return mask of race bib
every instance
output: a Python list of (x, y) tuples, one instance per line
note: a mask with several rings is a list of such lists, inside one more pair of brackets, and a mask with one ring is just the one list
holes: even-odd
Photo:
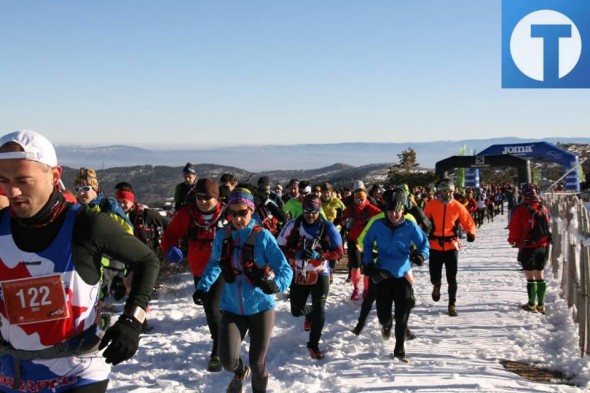
[(69, 317), (69, 310), (66, 304), (66, 297), (60, 273), (54, 275), (28, 278), (6, 281), (1, 283), (5, 306), (8, 318), (11, 324), (19, 325), (59, 320), (64, 319)]
[(295, 276), (295, 283), (299, 285), (312, 285), (316, 283), (318, 279), (318, 272), (314, 271), (311, 271), (297, 270)]

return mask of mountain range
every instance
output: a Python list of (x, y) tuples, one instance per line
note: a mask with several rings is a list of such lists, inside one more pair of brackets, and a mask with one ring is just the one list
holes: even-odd
[[(361, 179), (368, 185), (385, 182), (389, 168), (399, 161), (398, 154), (410, 147), (415, 150), (418, 164), (422, 169), (432, 169), (438, 161), (457, 154), (466, 145), (468, 154), (483, 150), (491, 145), (523, 143), (540, 141), (515, 138), (496, 138), (483, 140), (443, 141), (415, 143), (354, 143), (265, 146), (239, 146), (210, 149), (182, 150), (146, 149), (138, 147), (121, 145), (105, 146), (85, 146), (56, 145), (59, 163), (64, 167), (63, 180), (66, 187), (71, 188), (80, 167), (96, 168), (102, 190), (112, 195), (115, 184), (122, 181), (130, 182), (133, 186), (139, 201), (154, 206), (162, 205), (166, 198), (173, 196), (175, 185), (182, 181), (182, 168), (187, 161), (193, 163), (199, 177), (212, 177), (218, 180), (223, 173), (232, 173), (241, 181), (255, 183), (261, 175), (268, 176), (272, 183), (286, 184), (291, 178), (306, 179), (315, 184), (328, 180), (337, 187), (350, 186), (355, 179)], [(551, 143), (575, 143), (590, 144), (590, 138), (550, 138), (542, 140)]]
[(96, 169), (140, 165), (182, 166), (187, 162), (223, 165), (240, 168), (252, 172), (258, 172), (274, 170), (306, 170), (325, 167), (338, 163), (354, 166), (360, 166), (378, 163), (393, 163), (399, 161), (397, 155), (411, 147), (416, 151), (417, 161), (421, 167), (434, 168), (436, 162), (455, 155), (465, 146), (467, 154), (476, 153), (494, 144), (509, 144), (544, 141), (550, 143), (590, 143), (590, 138), (548, 138), (535, 140), (509, 137), (475, 140), (390, 143), (345, 143), (323, 144), (275, 145), (248, 145), (221, 147), (206, 149), (149, 149), (126, 145), (90, 146), (56, 145), (60, 165), (72, 167), (91, 167)]

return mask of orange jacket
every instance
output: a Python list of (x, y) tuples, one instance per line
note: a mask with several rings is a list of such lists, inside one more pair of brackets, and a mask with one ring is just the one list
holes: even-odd
[(432, 221), (432, 229), (429, 236), (430, 248), (434, 250), (445, 251), (460, 249), (460, 242), (457, 236), (457, 228), (459, 224), (467, 233), (476, 236), (476, 226), (471, 216), (465, 207), (459, 202), (453, 199), (448, 203), (442, 203), (439, 198), (435, 198), (426, 204), (424, 211), (425, 215)]

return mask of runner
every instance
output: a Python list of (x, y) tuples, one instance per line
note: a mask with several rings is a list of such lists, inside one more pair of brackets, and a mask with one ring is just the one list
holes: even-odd
[[(354, 197), (353, 204), (347, 206), (344, 212), (343, 218), (346, 224), (347, 230), (347, 251), (348, 261), (353, 289), (351, 296), (351, 300), (359, 300), (360, 296), (359, 289), (359, 284), (361, 276), (361, 269), (362, 259), (361, 252), (356, 246), (358, 237), (372, 217), (382, 212), (378, 207), (369, 202), (367, 193), (363, 183), (359, 181), (355, 181), (356, 188), (353, 195)], [(368, 277), (364, 278), (364, 291), (368, 291)]]
[(442, 273), (443, 266), (445, 266), (449, 297), (448, 304), (448, 314), (453, 317), (458, 315), (456, 309), (458, 258), (458, 251), (460, 247), (460, 241), (457, 235), (459, 224), (466, 231), (467, 241), (472, 243), (475, 239), (477, 230), (474, 221), (465, 207), (453, 198), (455, 187), (452, 181), (444, 178), (437, 186), (440, 195), (428, 203), (424, 209), (424, 213), (432, 223), (433, 227), (429, 237), (430, 245), (430, 257), (429, 266), (430, 280), (433, 285), (432, 298), (436, 303), (440, 300)]
[[(288, 222), (281, 232), (278, 238), (278, 243), (289, 260), (295, 272), (295, 277), (290, 292), (291, 314), (296, 317), (305, 316), (304, 330), (310, 331), (307, 347), (312, 358), (317, 359), (323, 358), (324, 354), (319, 348), (319, 343), (325, 320), (325, 307), (330, 285), (330, 269), (329, 260), (339, 260), (343, 255), (342, 241), (339, 233), (333, 224), (320, 216), (321, 202), (319, 197), (313, 193), (304, 198), (303, 205), (303, 215)], [(311, 295), (312, 305), (307, 304), (307, 299)]]
[[(228, 212), (232, 223), (216, 234), (210, 259), (195, 292), (196, 299), (203, 299), (217, 282), (220, 275), (225, 279), (220, 307), (223, 311), (219, 335), (221, 361), (223, 368), (235, 374), (226, 391), (232, 393), (242, 392), (243, 382), (252, 371), (252, 392), (265, 392), (268, 381), (268, 373), (266, 367), (266, 358), (275, 318), (275, 293), (281, 292), (288, 288), (293, 276), (293, 272), (271, 233), (257, 225), (252, 218), (255, 207), (253, 195), (249, 190), (238, 185), (228, 196)], [(241, 345), (247, 333), (249, 334), (249, 365), (244, 364), (240, 355)], [(274, 274), (274, 279), (268, 278), (271, 270)]]
[[(0, 358), (0, 390), (9, 393), (37, 391), (37, 387), (52, 386), (51, 392), (90, 393), (105, 393), (111, 374), (111, 364), (116, 365), (132, 357), (138, 349), (141, 329), (151, 292), (159, 270), (159, 261), (146, 246), (106, 215), (93, 213), (89, 208), (67, 202), (57, 188), (62, 173), (52, 144), (42, 135), (30, 130), (21, 130), (3, 136), (0, 140), (0, 185), (10, 202), (10, 208), (0, 211), (0, 282), (3, 302), (0, 302), (1, 333)], [(123, 313), (112, 327), (103, 332), (97, 322), (100, 318), (99, 296), (101, 271), (100, 260), (103, 254), (108, 254), (123, 262), (136, 272), (131, 290)], [(50, 306), (33, 305), (35, 293), (45, 293)], [(101, 357), (99, 351), (106, 348)]]
[(548, 228), (550, 216), (547, 208), (543, 205), (534, 185), (525, 183), (521, 188), (523, 202), (514, 209), (509, 225), (509, 231), (508, 242), (519, 249), (517, 260), (521, 263), (527, 282), (528, 302), (521, 307), (526, 311), (545, 313), (545, 305), (546, 283), (544, 279), (544, 269), (549, 256), (549, 246), (551, 242), (551, 234)]
[[(379, 322), (382, 326), (382, 336), (384, 340), (389, 340), (393, 323), (392, 310), (392, 305), (395, 304), (395, 345), (393, 356), (405, 362), (406, 355), (404, 346), (409, 315), (412, 308), (412, 286), (414, 279), (410, 260), (421, 261), (429, 257), (428, 239), (416, 223), (404, 218), (404, 208), (407, 202), (407, 197), (404, 191), (398, 188), (387, 195), (385, 208), (387, 217), (375, 221), (368, 231), (363, 241), (363, 247), (366, 251), (363, 255), (363, 265), (365, 274), (371, 277), (371, 281), (376, 287), (376, 295), (377, 311)], [(371, 252), (375, 248), (377, 252), (377, 261), (375, 262)], [(411, 251), (413, 244), (415, 249)]]
[[(168, 261), (175, 263), (181, 263), (185, 257), (178, 246), (183, 238), (188, 237), (188, 261), (194, 281), (195, 289), (197, 289), (207, 263), (211, 257), (212, 249), (212, 244), (217, 232), (226, 224), (226, 205), (218, 201), (219, 193), (218, 185), (213, 178), (202, 178), (197, 181), (194, 191), (196, 199), (195, 203), (184, 207), (174, 215), (170, 224), (164, 233), (161, 246), (163, 254), (167, 256)], [(219, 353), (219, 331), (221, 320), (220, 300), (223, 288), (223, 280), (220, 276), (208, 289), (208, 295), (203, 299), (198, 299), (193, 296), (193, 300), (196, 305), (204, 305), (204, 309), (208, 326), (213, 343), (207, 370), (211, 372), (218, 372), (222, 370)]]

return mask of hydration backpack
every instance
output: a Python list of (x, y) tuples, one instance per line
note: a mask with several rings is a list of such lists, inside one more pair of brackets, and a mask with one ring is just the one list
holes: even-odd
[(527, 209), (531, 215), (531, 229), (528, 231), (532, 241), (538, 242), (546, 238), (551, 242), (551, 233), (549, 225), (550, 219), (549, 214), (547, 208), (543, 205), (539, 203), (537, 210), (527, 205)]

